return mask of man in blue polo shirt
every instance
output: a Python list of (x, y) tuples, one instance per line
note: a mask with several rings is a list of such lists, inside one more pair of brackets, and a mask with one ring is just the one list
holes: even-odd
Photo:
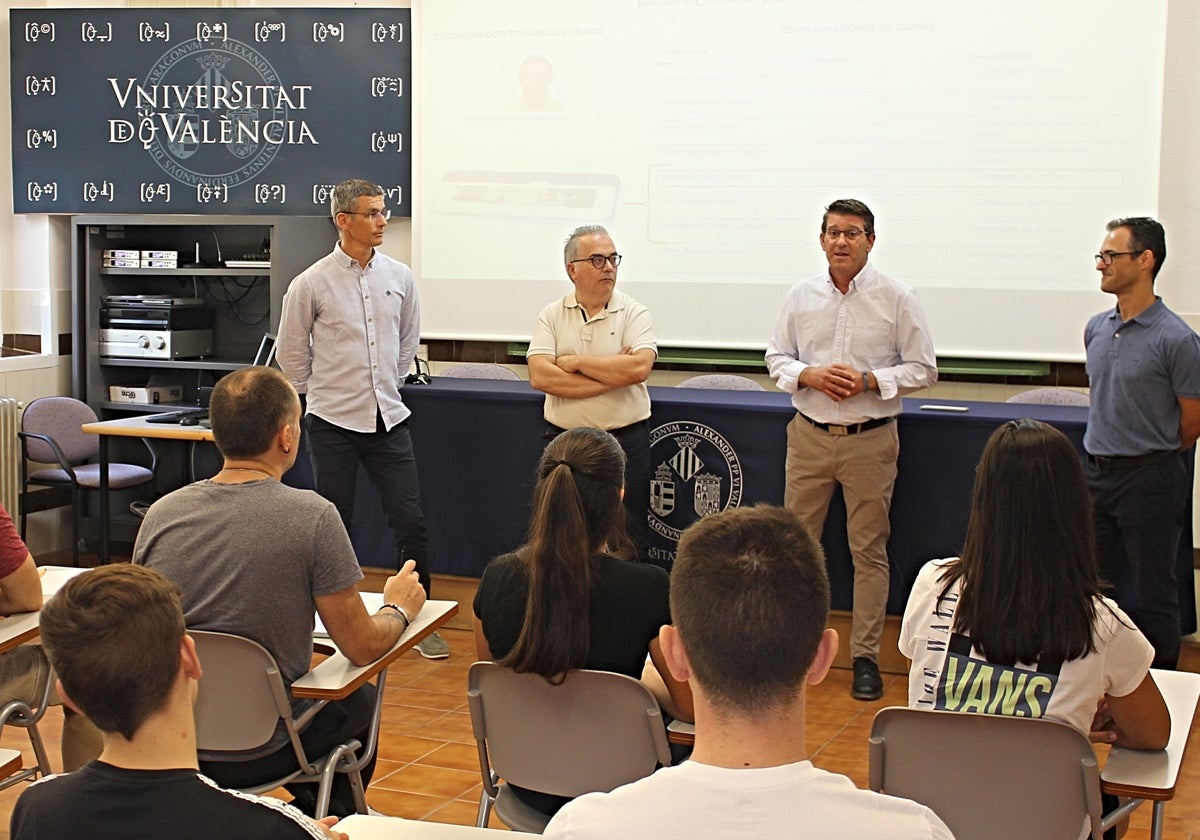
[(1120, 603), (1155, 647), (1154, 668), (1175, 668), (1179, 656), (1181, 631), (1175, 564), (1189, 490), (1186, 460), (1200, 433), (1200, 337), (1154, 293), (1154, 281), (1166, 257), (1164, 227), (1152, 218), (1141, 217), (1112, 220), (1096, 261), (1103, 291), (1117, 296), (1117, 307), (1092, 317), (1084, 331), (1091, 399), (1084, 444), (1087, 454), (1085, 473), (1092, 493), (1098, 554), (1104, 576), (1114, 582), (1125, 569), (1134, 587)]

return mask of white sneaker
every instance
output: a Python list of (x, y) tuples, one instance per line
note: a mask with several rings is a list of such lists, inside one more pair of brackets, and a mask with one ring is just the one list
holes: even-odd
[(440, 636), (438, 632), (434, 631), (427, 637), (417, 644), (416, 649), (421, 656), (427, 659), (435, 660), (448, 658), (450, 651), (448, 643)]

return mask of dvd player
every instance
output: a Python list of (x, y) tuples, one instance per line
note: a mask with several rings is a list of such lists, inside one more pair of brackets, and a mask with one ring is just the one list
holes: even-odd
[(177, 297), (158, 295), (104, 295), (103, 300), (104, 305), (109, 306), (138, 307), (199, 307), (204, 303), (201, 297)]

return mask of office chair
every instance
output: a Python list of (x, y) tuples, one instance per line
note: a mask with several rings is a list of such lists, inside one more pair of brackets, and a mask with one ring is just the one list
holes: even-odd
[(752, 391), (764, 391), (764, 387), (756, 381), (743, 376), (727, 374), (708, 374), (690, 377), (679, 383), (674, 387), (683, 387), (705, 389), (735, 390)]
[(1029, 389), (1009, 397), (1006, 403), (1081, 406), (1087, 407), (1091, 402), (1088, 394), (1067, 388), (1053, 387)]
[[(20, 536), (25, 540), (27, 529), (27, 496), (30, 485), (70, 487), (72, 495), (72, 548), (74, 565), (79, 566), (79, 532), (81, 508), (85, 490), (98, 490), (100, 485), (100, 468), (98, 464), (87, 462), (99, 455), (100, 443), (99, 436), (81, 431), (82, 424), (98, 422), (96, 414), (87, 404), (69, 397), (45, 397), (30, 402), (22, 415), (20, 437), (22, 445), (22, 499), (20, 507)], [(151, 457), (151, 467), (121, 463), (109, 463), (109, 492), (155, 482), (157, 457), (147, 444)], [(29, 461), (57, 466), (29, 472)]]
[(204, 672), (200, 680), (195, 713), (197, 744), (199, 750), (232, 751), (251, 749), (267, 743), (282, 720), (297, 759), (297, 769), (285, 775), (241, 790), (257, 795), (290, 783), (313, 783), (318, 785), (316, 815), (318, 819), (327, 815), (335, 773), (348, 775), (358, 813), (368, 813), (360, 770), (368, 758), (359, 740), (351, 739), (337, 746), (326, 755), (308, 758), (300, 741), (300, 732), (324, 705), (324, 701), (316, 702), (297, 718), (292, 717), (291, 697), (272, 655), (258, 643), (237, 635), (207, 631), (188, 631), (195, 641)]
[(1007, 840), (1014, 837), (1078, 838), (1086, 825), (1093, 840), (1101, 840), (1103, 832), (1100, 781), (1095, 754), (1088, 738), (1071, 726), (1051, 720), (892, 707), (877, 712), (869, 738), (869, 789), (923, 803), (940, 816), (956, 837), (978, 840)]
[(441, 372), (438, 376), (453, 378), (466, 378), (500, 380), (510, 380), (519, 381), (520, 377), (513, 371), (500, 365), (491, 363), (463, 363), (452, 366)]
[(561, 685), (552, 685), (536, 674), (520, 674), (492, 662), (475, 662), (468, 674), (468, 701), (484, 787), (480, 800), (477, 827), (486, 827), (491, 809), (510, 829), (541, 834), (550, 818), (516, 798), (507, 784), (570, 798), (594, 791), (608, 791), (651, 774), (657, 767), (671, 764), (669, 748), (659, 706), (647, 688), (638, 681), (622, 674), (584, 669), (571, 671)]

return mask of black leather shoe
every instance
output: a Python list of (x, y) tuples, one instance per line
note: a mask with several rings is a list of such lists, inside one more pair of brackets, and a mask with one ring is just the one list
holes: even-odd
[(854, 675), (851, 693), (852, 697), (862, 700), (870, 701), (879, 699), (883, 692), (883, 683), (878, 667), (876, 663), (864, 657), (858, 657), (853, 660)]

